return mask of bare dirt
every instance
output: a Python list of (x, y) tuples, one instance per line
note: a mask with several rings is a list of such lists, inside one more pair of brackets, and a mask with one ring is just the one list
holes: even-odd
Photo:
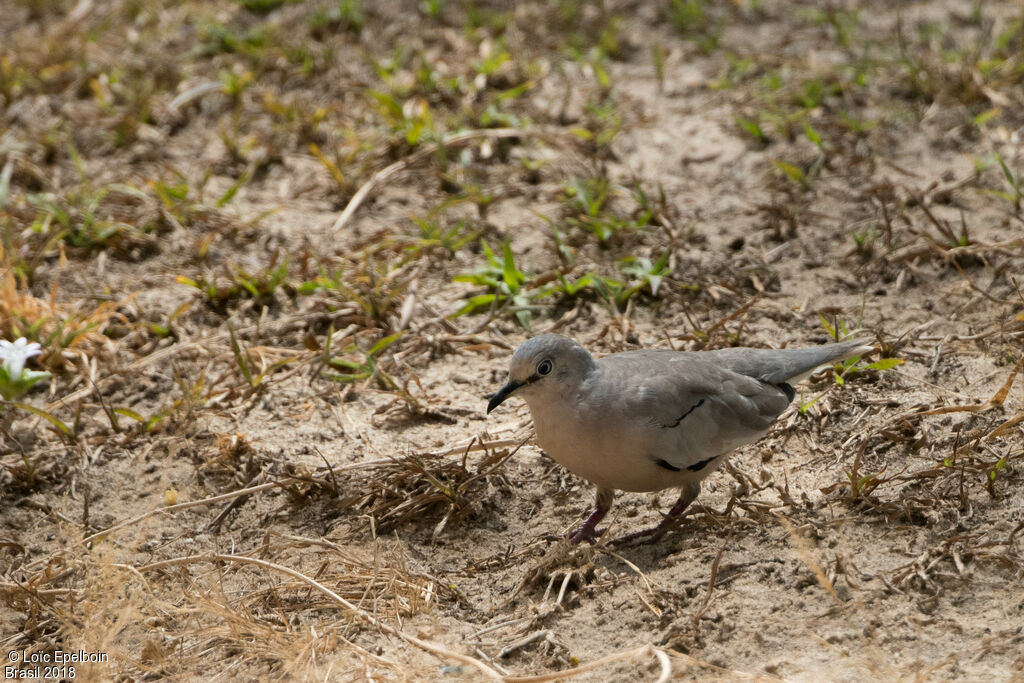
[[(1024, 7), (1011, 2), (801, 3), (785, 1), (544, 3), (380, 2), (12, 2), (0, 19), (0, 225), (4, 233), (0, 337), (39, 340), (44, 350), (31, 366), (53, 373), (45, 388), (0, 406), (0, 641), (5, 652), (51, 661), (56, 650), (104, 653), (108, 661), (77, 666), (76, 679), (469, 680), (578, 672), (581, 680), (731, 679), (856, 680), (1024, 680), (1024, 378), (1024, 213)], [(576, 337), (597, 355), (639, 347), (800, 346), (855, 333), (876, 339), (877, 351), (841, 377), (827, 369), (803, 384), (773, 431), (712, 476), (682, 526), (655, 545), (575, 547), (560, 539), (587, 514), (594, 492), (537, 449), (525, 406), (513, 399), (488, 418), (485, 398), (503, 382), (511, 350), (530, 335), (553, 330)], [(618, 495), (608, 537), (653, 525), (676, 494)], [(494, 302), (459, 316), (466, 303), (488, 294)], [(903, 361), (884, 370), (864, 367), (886, 357)]]

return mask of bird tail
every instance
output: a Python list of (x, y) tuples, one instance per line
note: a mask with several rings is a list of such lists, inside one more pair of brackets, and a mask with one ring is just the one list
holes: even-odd
[(865, 354), (873, 349), (869, 340), (862, 338), (813, 347), (793, 349), (723, 349), (711, 352), (716, 355), (719, 362), (735, 372), (756, 378), (774, 385), (793, 384), (805, 379), (823, 366)]
[(867, 339), (855, 339), (814, 348), (797, 349), (793, 351), (821, 352), (821, 360), (817, 360), (813, 354), (809, 353), (803, 361), (804, 365), (797, 370), (797, 374), (789, 376), (783, 380), (789, 383), (797, 383), (805, 379), (823, 366), (846, 360), (850, 358), (863, 355), (872, 351), (873, 347)]

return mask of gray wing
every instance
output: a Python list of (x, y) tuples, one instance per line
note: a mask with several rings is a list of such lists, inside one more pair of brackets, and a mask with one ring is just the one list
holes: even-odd
[(635, 433), (621, 436), (644, 444), (645, 455), (656, 462), (662, 461), (672, 469), (698, 470), (711, 459), (759, 439), (789, 404), (790, 399), (785, 391), (764, 381), (738, 373), (714, 363), (704, 354), (646, 351), (618, 354), (599, 360), (598, 364), (614, 386), (626, 388), (617, 399), (629, 423), (638, 425)]

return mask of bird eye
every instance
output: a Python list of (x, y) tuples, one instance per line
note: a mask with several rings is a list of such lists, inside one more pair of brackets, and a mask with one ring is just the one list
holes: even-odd
[(537, 369), (537, 373), (542, 376), (550, 374), (553, 368), (553, 363), (549, 360), (545, 359), (538, 364)]

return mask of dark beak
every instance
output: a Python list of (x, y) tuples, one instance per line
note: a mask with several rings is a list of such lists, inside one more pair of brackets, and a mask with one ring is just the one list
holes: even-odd
[(488, 414), (506, 400), (517, 389), (524, 384), (523, 382), (509, 381), (506, 385), (501, 388), (498, 392), (491, 396), (487, 408), (487, 412)]

